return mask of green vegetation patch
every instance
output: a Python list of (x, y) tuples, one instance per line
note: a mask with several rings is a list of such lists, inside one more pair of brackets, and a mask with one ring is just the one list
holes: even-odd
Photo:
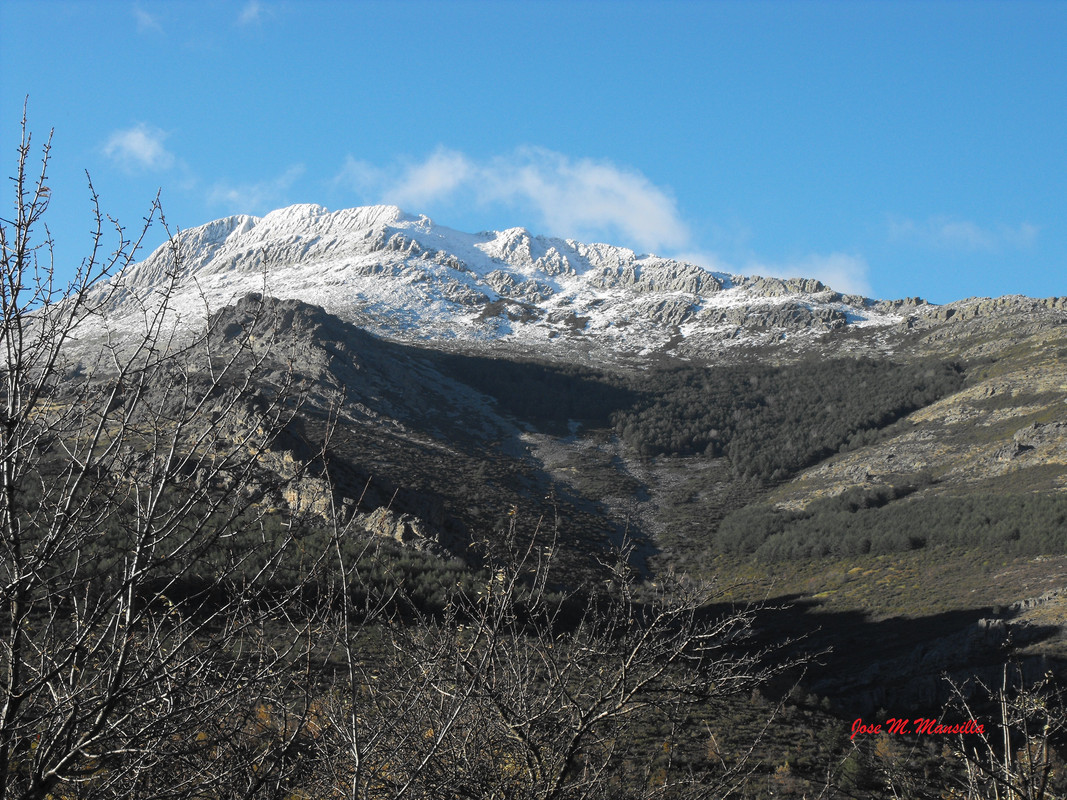
[(931, 545), (992, 548), (999, 552), (1012, 554), (1067, 553), (1067, 494), (974, 494), (963, 496), (926, 496), (901, 500), (915, 488), (884, 486), (872, 490), (852, 489), (832, 498), (813, 502), (804, 510), (792, 511), (756, 504), (731, 513), (721, 523), (714, 540), (719, 552), (751, 555), (762, 561), (882, 554), (918, 549)]
[(728, 455), (737, 476), (765, 480), (780, 480), (843, 449), (869, 443), (874, 432), (962, 387), (964, 374), (958, 365), (935, 362), (896, 363), (865, 358), (816, 359), (779, 367), (759, 363), (722, 367), (684, 367), (658, 372), (649, 378), (644, 402), (614, 415), (616, 430), (628, 445), (644, 456), (702, 454), (710, 456)]

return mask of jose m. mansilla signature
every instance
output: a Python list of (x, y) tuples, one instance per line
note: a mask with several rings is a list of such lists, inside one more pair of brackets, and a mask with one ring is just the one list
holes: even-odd
[(969, 720), (964, 723), (952, 724), (944, 724), (935, 719), (921, 718), (916, 719), (890, 718), (884, 724), (864, 723), (861, 718), (857, 718), (852, 725), (852, 734), (850, 739), (854, 739), (858, 735), (876, 735), (884, 732), (888, 734), (924, 734), (928, 735), (937, 734), (984, 734), (984, 725), (978, 723), (974, 720)]

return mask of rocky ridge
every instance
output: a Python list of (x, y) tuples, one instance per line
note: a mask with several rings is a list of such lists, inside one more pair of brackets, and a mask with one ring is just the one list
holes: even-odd
[[(902, 324), (911, 308), (838, 293), (817, 281), (725, 275), (694, 264), (612, 246), (536, 236), (522, 228), (472, 234), (455, 231), (387, 205), (331, 211), (305, 204), (275, 211), (263, 217), (233, 216), (179, 234), (180, 268), (169, 302), (171, 319), (186, 328), (250, 291), (310, 302), (389, 339), (434, 342), (470, 347), (496, 345), (517, 350), (534, 348), (565, 361), (591, 352), (672, 353), (685, 357), (708, 355), (731, 347), (860, 328), (890, 329)], [(134, 329), (139, 310), (159, 302), (173, 276), (172, 251), (166, 244), (98, 290), (98, 300), (111, 293), (105, 312), (112, 330)]]
[(885, 353), (892, 350), (900, 336), (922, 331), (930, 342), (956, 339), (956, 326), (1029, 316), (1038, 318), (1067, 312), (1067, 298), (974, 298), (937, 307), (917, 298), (878, 300), (838, 292), (813, 279), (729, 275), (694, 264), (610, 245), (536, 236), (523, 228), (469, 234), (453, 230), (391, 206), (370, 206), (331, 212), (318, 205), (296, 205), (260, 217), (234, 216), (181, 232), (179, 239), (180, 265), (175, 273), (171, 246), (166, 244), (97, 290), (107, 322), (94, 321), (95, 333), (137, 334), (146, 309), (157, 307), (169, 290), (167, 315), (179, 330), (193, 330), (211, 313), (251, 291), (315, 304), (384, 338), (471, 351), (485, 349), (593, 364), (662, 355), (686, 359), (730, 359), (754, 347), (772, 346), (786, 358), (855, 333), (843, 347)]

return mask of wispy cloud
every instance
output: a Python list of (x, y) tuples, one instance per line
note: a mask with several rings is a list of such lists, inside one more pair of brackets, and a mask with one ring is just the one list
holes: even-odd
[(826, 254), (812, 253), (797, 259), (783, 262), (767, 262), (753, 256), (741, 265), (730, 263), (714, 253), (703, 251), (679, 252), (675, 257), (704, 267), (712, 271), (730, 274), (757, 275), (765, 277), (815, 279), (838, 292), (868, 296), (872, 294), (869, 265), (862, 256), (837, 252)]
[(140, 33), (144, 33), (152, 31), (158, 32), (162, 32), (163, 28), (157, 17), (153, 15), (139, 5), (134, 5), (132, 10), (137, 23), (137, 28)]
[(827, 254), (810, 254), (797, 260), (781, 263), (771, 263), (751, 262), (740, 271), (744, 273), (783, 278), (814, 278), (833, 289), (840, 292), (868, 296), (873, 293), (869, 278), (869, 266), (862, 256), (836, 252)]
[(455, 150), (439, 148), (423, 160), (399, 162), (384, 167), (348, 157), (334, 182), (359, 194), (367, 201), (391, 203), (417, 213), (434, 204), (503, 204), (515, 207), (519, 217), (549, 234), (629, 245), (690, 261), (714, 271), (736, 274), (815, 278), (841, 292), (870, 295), (869, 266), (862, 256), (840, 253), (812, 254), (788, 263), (767, 263), (753, 256), (742, 266), (732, 264), (713, 253), (695, 248), (689, 228), (680, 215), (673, 197), (637, 170), (587, 158), (577, 159), (542, 148), (524, 147), (500, 156), (479, 160)]
[(257, 0), (250, 0), (243, 6), (237, 21), (239, 25), (244, 26), (254, 24), (262, 21), (265, 15), (266, 10), (262, 3)]
[(889, 236), (892, 241), (905, 242), (938, 249), (971, 252), (998, 252), (1005, 249), (1025, 249), (1034, 246), (1040, 230), (1038, 226), (1025, 222), (1012, 226), (1002, 224), (994, 227), (983, 227), (972, 221), (946, 216), (933, 216), (921, 222), (906, 218), (889, 220)]
[(175, 158), (164, 146), (164, 141), (167, 135), (163, 130), (141, 123), (131, 128), (115, 131), (106, 142), (103, 149), (104, 154), (122, 168), (130, 172), (167, 170), (174, 164)]
[(710, 271), (728, 274), (738, 274), (740, 270), (722, 258), (719, 254), (703, 250), (694, 250), (690, 249), (669, 253), (670, 257), (700, 266)]
[(287, 168), (284, 173), (274, 178), (254, 183), (234, 184), (219, 181), (208, 191), (207, 204), (214, 206), (220, 206), (232, 213), (258, 214), (270, 211), (285, 205), (288, 199), (287, 194), (293, 185), (305, 172), (304, 164), (296, 164)]
[(379, 201), (403, 206), (415, 211), (428, 204), (444, 200), (472, 186), (476, 181), (478, 167), (462, 153), (439, 149), (422, 162), (398, 164), (391, 168), (381, 168), (348, 156), (336, 181), (363, 194), (373, 196)]
[(397, 163), (384, 168), (348, 157), (335, 181), (376, 202), (394, 203), (415, 212), (433, 203), (506, 204), (530, 216), (550, 234), (583, 239), (603, 239), (631, 244), (641, 249), (679, 248), (688, 245), (690, 233), (668, 191), (655, 185), (637, 170), (587, 158), (577, 159), (542, 148), (524, 147), (504, 155), (478, 160), (454, 150), (440, 148), (423, 161)]

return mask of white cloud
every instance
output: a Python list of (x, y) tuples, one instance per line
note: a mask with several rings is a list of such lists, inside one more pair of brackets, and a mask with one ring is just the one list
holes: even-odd
[(575, 159), (543, 148), (525, 147), (508, 154), (478, 161), (456, 151), (440, 148), (423, 161), (382, 168), (349, 157), (335, 181), (377, 201), (396, 204), (415, 212), (432, 202), (474, 202), (481, 205), (506, 204), (536, 217), (549, 234), (589, 240), (600, 238), (648, 249), (685, 247), (690, 234), (679, 214), (673, 198), (638, 171), (591, 159)]
[(795, 260), (784, 262), (766, 262), (754, 257), (746, 261), (743, 266), (731, 263), (714, 252), (699, 250), (673, 252), (673, 258), (701, 266), (710, 271), (732, 275), (755, 275), (766, 277), (816, 279), (837, 292), (867, 296), (872, 294), (869, 265), (862, 256), (836, 252), (826, 255), (814, 253)]
[(1030, 223), (1024, 222), (1015, 227), (1002, 224), (992, 228), (983, 227), (971, 221), (945, 216), (934, 216), (920, 222), (910, 219), (894, 219), (889, 221), (889, 234), (891, 240), (911, 243), (938, 249), (971, 252), (998, 252), (1004, 249), (1027, 249), (1035, 244), (1040, 228)]
[(296, 164), (287, 168), (283, 174), (274, 178), (254, 183), (234, 185), (223, 182), (216, 183), (208, 193), (207, 200), (209, 205), (222, 206), (232, 213), (261, 214), (283, 206), (287, 203), (287, 193), (292, 186), (305, 172), (304, 164)]
[(167, 134), (160, 129), (141, 123), (133, 127), (112, 133), (103, 148), (104, 154), (121, 167), (129, 171), (154, 170), (167, 170), (174, 164), (174, 156), (165, 148), (163, 143)]
[(728, 275), (738, 274), (740, 270), (726, 261), (716, 253), (700, 250), (687, 250), (671, 253), (670, 257), (700, 266), (710, 271), (724, 273)]
[(151, 31), (162, 32), (162, 26), (156, 17), (139, 5), (135, 5), (132, 10), (137, 22), (138, 32), (145, 33)]
[[(593, 159), (577, 159), (542, 148), (524, 147), (505, 155), (479, 160), (454, 150), (439, 148), (422, 161), (397, 162), (387, 168), (348, 157), (333, 182), (361, 194), (365, 201), (395, 204), (418, 214), (434, 203), (487, 205), (500, 204), (515, 207), (521, 224), (540, 227), (544, 233), (587, 241), (597, 240), (655, 251), (728, 274), (758, 274), (767, 276), (814, 278), (840, 292), (870, 295), (869, 267), (863, 257), (841, 253), (815, 254), (787, 263), (766, 263), (753, 256), (742, 268), (729, 263), (710, 251), (695, 250), (688, 226), (683, 221), (672, 196), (636, 170)], [(750, 239), (751, 231), (746, 228), (733, 230), (734, 238)]]
[(253, 24), (262, 20), (265, 13), (265, 7), (257, 0), (249, 0), (243, 7), (238, 19), (238, 24), (243, 26)]
[(873, 294), (869, 279), (869, 267), (865, 259), (860, 256), (835, 252), (826, 255), (820, 254), (810, 254), (796, 261), (775, 265), (754, 265), (744, 271), (784, 278), (791, 277), (814, 278), (836, 291), (867, 296)]
[(366, 162), (347, 157), (341, 172), (335, 180), (365, 195), (376, 196), (380, 201), (401, 206), (416, 211), (427, 205), (469, 188), (476, 181), (478, 170), (464, 154), (442, 148), (438, 149), (424, 161), (419, 163), (407, 163), (391, 170), (376, 167)]

